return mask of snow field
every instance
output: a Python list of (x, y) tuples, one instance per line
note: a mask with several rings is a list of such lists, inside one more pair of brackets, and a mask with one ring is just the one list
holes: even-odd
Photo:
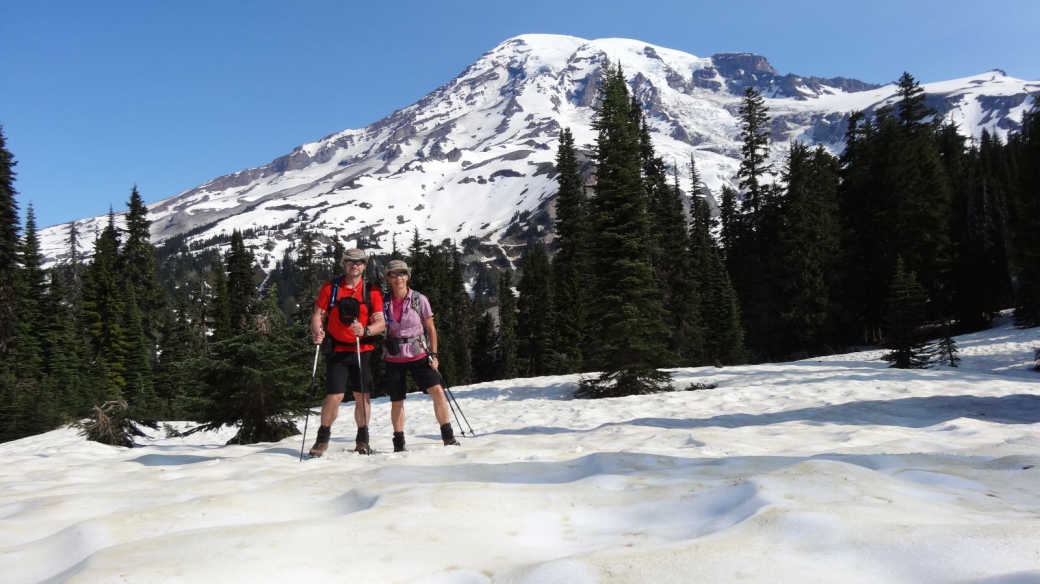
[[(354, 455), (352, 405), (342, 407), (326, 457), (299, 463), (300, 436), (274, 444), (222, 446), (235, 430), (177, 438), (154, 437), (132, 450), (85, 442), (68, 428), (0, 445), (0, 573), (4, 582), (376, 581), (456, 584), (499, 582), (944, 582), (1011, 583), (1040, 582), (1040, 375), (1027, 370), (1037, 330), (1018, 331), (1005, 325), (961, 338), (963, 368), (919, 371), (892, 371), (871, 352), (782, 364), (674, 370), (675, 384), (718, 383), (718, 388), (593, 401), (572, 399), (578, 375), (491, 382), (452, 389), (478, 436), (462, 438), (462, 448), (443, 448), (428, 397), (412, 393), (406, 402), (408, 453), (392, 454), (387, 399), (373, 401), (372, 456)], [(312, 417), (307, 442), (313, 440), (317, 420)]]

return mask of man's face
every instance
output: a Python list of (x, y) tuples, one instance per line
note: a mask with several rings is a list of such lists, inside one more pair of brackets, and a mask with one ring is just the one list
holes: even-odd
[(352, 277), (356, 277), (364, 273), (366, 264), (364, 260), (345, 260), (344, 263), (347, 274)]

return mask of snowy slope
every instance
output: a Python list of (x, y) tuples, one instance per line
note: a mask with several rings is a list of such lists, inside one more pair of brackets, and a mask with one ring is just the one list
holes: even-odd
[(463, 438), (462, 448), (442, 447), (428, 397), (413, 393), (407, 401), (409, 453), (392, 454), (387, 399), (374, 401), (372, 435), (377, 453), (367, 458), (351, 453), (354, 423), (346, 408), (333, 428), (333, 446), (323, 459), (299, 463), (300, 437), (255, 446), (222, 446), (233, 431), (169, 439), (157, 437), (132, 450), (87, 443), (67, 429), (0, 445), (0, 579), (7, 584), (38, 582), (414, 582), (452, 584), (486, 583), (701, 582), (1023, 583), (1040, 581), (1040, 374), (1028, 370), (1032, 347), (1040, 344), (1037, 329), (1017, 331), (1005, 323), (992, 330), (958, 338), (964, 360), (960, 369), (905, 371), (888, 369), (873, 352), (762, 366), (675, 370), (678, 384), (717, 382), (716, 389), (594, 401), (573, 400), (576, 375), (505, 381), (454, 388), (455, 395), (478, 436)]
[[(578, 145), (591, 144), (596, 88), (606, 62), (620, 63), (634, 91), (645, 105), (658, 154), (683, 170), (692, 152), (706, 186), (714, 190), (734, 178), (739, 158), (738, 110), (743, 86), (752, 85), (764, 92), (773, 122), (774, 157), (781, 159), (791, 139), (823, 144), (838, 152), (851, 110), (871, 111), (894, 100), (894, 85), (880, 87), (853, 80), (780, 75), (759, 55), (723, 54), (703, 58), (629, 39), (588, 40), (558, 35), (525, 35), (504, 41), (448, 83), (416, 103), (362, 129), (339, 132), (303, 146), (269, 164), (222, 177), (150, 206), (155, 241), (192, 231), (192, 240), (204, 240), (236, 228), (263, 231), (249, 243), (259, 258), (279, 259), (300, 225), (348, 242), (362, 237), (388, 251), (392, 235), (407, 243), (414, 228), (431, 241), (490, 236), (495, 243), (518, 211), (535, 210), (557, 190), (551, 174), (560, 128), (571, 127)], [(964, 134), (978, 135), (984, 128), (1003, 136), (1018, 123), (1040, 85), (992, 72), (968, 78), (924, 85), (930, 105), (959, 124)], [(43, 229), (40, 242), (50, 262), (63, 256), (68, 225)], [(83, 241), (89, 245), (104, 216), (76, 222)], [(682, 188), (691, 192), (687, 176)]]

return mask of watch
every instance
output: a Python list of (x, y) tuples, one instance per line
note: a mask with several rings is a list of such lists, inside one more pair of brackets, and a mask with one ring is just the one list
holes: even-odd
[(367, 327), (364, 327), (363, 336), (369, 336), (369, 327), (365, 326)]

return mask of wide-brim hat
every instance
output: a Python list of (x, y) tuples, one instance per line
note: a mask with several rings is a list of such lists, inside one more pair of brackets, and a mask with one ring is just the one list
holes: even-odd
[(384, 275), (388, 276), (391, 272), (405, 271), (410, 277), (411, 271), (407, 263), (402, 260), (391, 260), (387, 265), (384, 271)]
[(359, 249), (350, 249), (345, 251), (343, 255), (342, 261), (354, 261), (361, 260), (367, 262), (368, 258), (364, 251)]

